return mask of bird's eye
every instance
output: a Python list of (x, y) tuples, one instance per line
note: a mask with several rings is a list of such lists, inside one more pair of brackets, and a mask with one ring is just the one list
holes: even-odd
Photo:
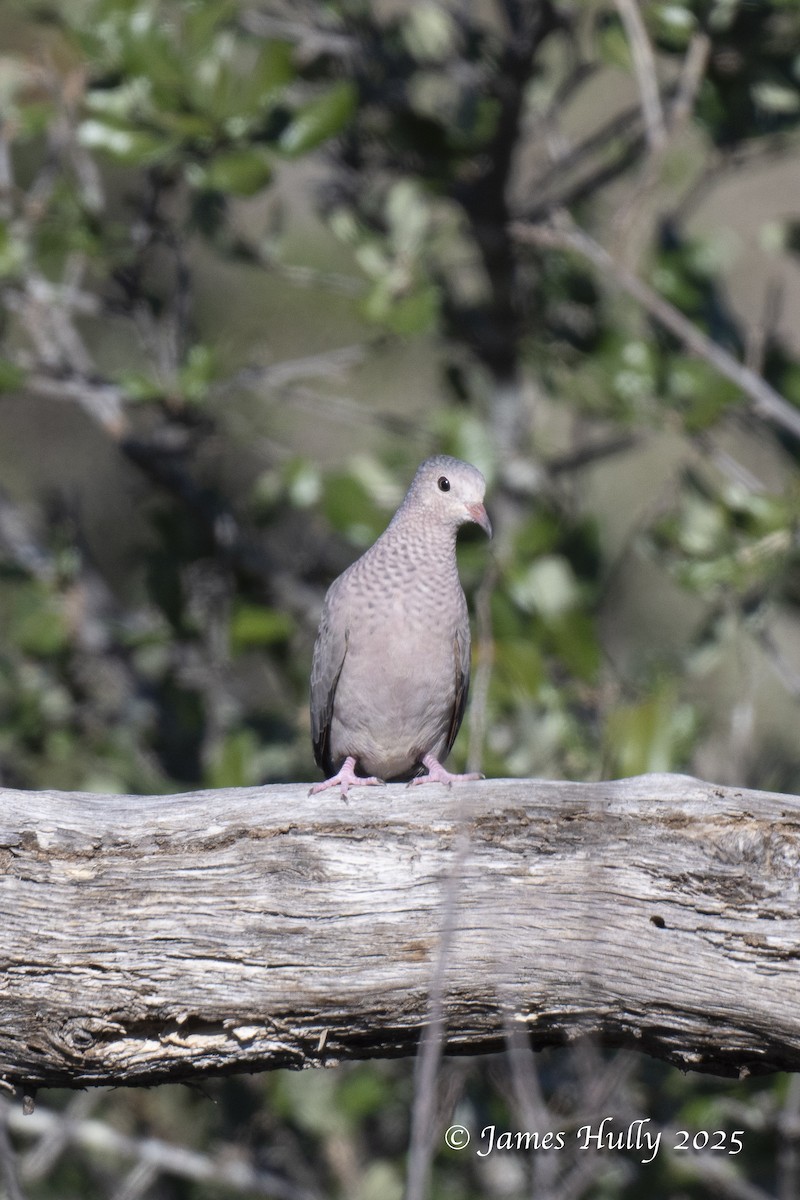
[(441, 476), (438, 480), (438, 486), (441, 491), (446, 492), (450, 490), (451, 485), (449, 480), (446, 476)]

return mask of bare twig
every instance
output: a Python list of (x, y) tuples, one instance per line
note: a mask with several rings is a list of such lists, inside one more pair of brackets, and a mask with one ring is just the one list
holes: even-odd
[(10, 1107), (3, 1101), (0, 1110), (0, 1181), (2, 1181), (5, 1200), (25, 1200), (19, 1179), (16, 1154), (9, 1135), (7, 1114)]
[(229, 246), (229, 252), (232, 256), (243, 257), (295, 286), (313, 288), (347, 297), (362, 298), (368, 290), (368, 283), (364, 278), (348, 275), (332, 270), (326, 270), (304, 264), (286, 262), (282, 260), (279, 253), (269, 245), (255, 243), (245, 240), (240, 236)]
[[(295, 1185), (273, 1172), (255, 1167), (235, 1146), (221, 1147), (214, 1157), (152, 1137), (136, 1138), (121, 1133), (103, 1121), (57, 1113), (41, 1106), (28, 1116), (24, 1116), (18, 1107), (0, 1099), (0, 1138), (6, 1125), (18, 1136), (54, 1137), (61, 1144), (68, 1144), (86, 1151), (134, 1162), (138, 1170), (159, 1173), (248, 1194), (269, 1197), (273, 1200), (320, 1200), (316, 1194)], [(23, 1200), (22, 1193), (17, 1191), (12, 1200)], [(135, 1182), (132, 1173), (127, 1176), (128, 1183)], [(137, 1194), (121, 1190), (120, 1195)]]
[(19, 508), (0, 491), (0, 555), (7, 555), (16, 565), (39, 581), (50, 583), (54, 580), (56, 572), (53, 558), (36, 540), (28, 521)]
[(705, 73), (711, 46), (710, 38), (704, 32), (698, 31), (692, 36), (682, 67), (677, 90), (669, 111), (669, 130), (670, 136), (687, 121), (690, 116)]
[[(20, 1157), (20, 1173), (27, 1183), (35, 1183), (47, 1176), (59, 1158), (70, 1145), (71, 1131), (77, 1122), (85, 1120), (93, 1109), (99, 1104), (104, 1094), (101, 1088), (93, 1091), (78, 1092), (71, 1100), (57, 1122), (46, 1123), (37, 1142)], [(29, 1134), (35, 1132), (26, 1117), (24, 1128)]]
[(309, 410), (323, 416), (325, 420), (336, 420), (362, 428), (365, 424), (382, 428), (392, 435), (404, 438), (407, 444), (417, 444), (426, 448), (431, 448), (432, 438), (417, 418), (405, 416), (397, 412), (379, 412), (350, 397), (314, 389), (304, 385), (290, 385), (279, 390), (280, 397), (290, 400), (294, 408)]
[[(506, 1014), (505, 1029), (507, 1056), (515, 1108), (520, 1117), (520, 1128), (534, 1130), (552, 1128), (552, 1114), (541, 1087), (534, 1053), (531, 1048), (525, 1027), (514, 1021), (513, 1012)], [(534, 1154), (531, 1163), (531, 1176), (536, 1200), (560, 1200), (560, 1193), (556, 1186), (559, 1169), (558, 1156), (545, 1154)]]
[(0, 119), (0, 219), (7, 221), (11, 218), (13, 212), (12, 193), (14, 182), (14, 177), (10, 145), (8, 122)]
[(534, 224), (514, 222), (511, 227), (514, 237), (522, 243), (574, 251), (591, 262), (605, 278), (610, 280), (639, 303), (645, 311), (674, 336), (689, 350), (708, 363), (743, 391), (749, 398), (756, 414), (774, 423), (794, 436), (800, 438), (800, 410), (795, 408), (763, 378), (738, 361), (704, 333), (667, 300), (616, 260), (597, 242), (577, 226), (565, 212), (559, 211), (550, 223)]
[(137, 1200), (147, 1192), (160, 1174), (157, 1164), (140, 1160), (127, 1174), (112, 1195), (110, 1200)]
[(783, 287), (781, 282), (773, 279), (767, 283), (760, 314), (757, 319), (749, 324), (746, 332), (745, 363), (753, 372), (760, 373), (763, 365), (766, 348), (773, 330), (778, 326), (783, 300)]
[(723, 447), (716, 444), (707, 431), (700, 431), (695, 435), (694, 444), (705, 459), (712, 463), (715, 468), (729, 481), (753, 494), (761, 494), (768, 490), (764, 482), (747, 467), (738, 461)]
[(785, 652), (778, 644), (771, 629), (765, 625), (760, 625), (752, 631), (754, 639), (761, 649), (788, 694), (795, 700), (800, 700), (800, 672), (789, 663)]
[(303, 55), (310, 58), (320, 54), (324, 54), (342, 58), (348, 57), (354, 53), (358, 44), (355, 38), (346, 33), (314, 26), (310, 23), (272, 14), (255, 8), (250, 8), (241, 13), (240, 20), (243, 28), (261, 38), (285, 40), (295, 43)]
[(581, 170), (585, 173), (578, 178), (577, 186), (583, 186), (586, 177), (594, 183), (595, 177), (587, 167), (587, 162), (607, 161), (610, 146), (619, 146), (621, 153), (630, 154), (637, 153), (644, 140), (641, 128), (641, 115), (639, 107), (626, 107), (622, 112), (616, 114), (598, 129), (590, 133), (576, 146), (554, 160), (549, 167), (526, 180), (520, 194), (536, 196), (531, 206), (518, 216), (531, 220), (540, 220), (556, 203), (561, 204), (570, 202), (561, 198), (561, 191), (565, 186), (565, 179), (574, 178)]
[(465, 824), (459, 833), (443, 890), (441, 929), (431, 985), (428, 1018), (420, 1043), (415, 1065), (414, 1095), (411, 1113), (411, 1127), (405, 1200), (425, 1200), (437, 1126), (437, 1078), (443, 1051), (445, 1032), (443, 1005), (446, 974), (454, 936), (459, 887), (463, 883), (464, 867), (470, 846), (468, 829)]
[(641, 444), (643, 439), (641, 433), (626, 432), (610, 437), (605, 437), (594, 442), (589, 441), (575, 449), (548, 459), (544, 464), (547, 474), (551, 477), (572, 472), (634, 449)]
[(488, 718), (488, 694), (494, 660), (494, 644), (491, 615), (491, 597), (499, 577), (499, 564), (497, 558), (493, 557), (476, 594), (475, 603), (477, 643), (476, 668), (473, 681), (468, 731), (467, 771), (476, 772), (481, 770)]
[(800, 1076), (794, 1075), (789, 1079), (786, 1097), (777, 1118), (777, 1128), (780, 1140), (778, 1158), (777, 1200), (795, 1200), (800, 1188)]
[(673, 1161), (678, 1165), (688, 1181), (693, 1180), (709, 1188), (711, 1194), (721, 1200), (773, 1200), (772, 1194), (739, 1175), (732, 1162), (721, 1160), (708, 1152), (688, 1155), (672, 1149), (676, 1141), (676, 1131), (666, 1128), (664, 1132), (664, 1142)]
[(667, 132), (657, 78), (655, 56), (636, 0), (616, 0), (616, 6), (628, 40), (639, 92), (646, 137), (651, 151), (658, 152), (666, 142)]
[[(710, 48), (710, 41), (706, 34), (697, 33), (692, 39), (683, 64), (676, 91), (668, 109), (667, 123), (664, 136), (655, 143), (651, 140), (651, 152), (645, 159), (639, 180), (632, 188), (628, 197), (618, 210), (613, 223), (615, 243), (619, 246), (625, 265), (634, 268), (639, 258), (648, 217), (658, 203), (658, 184), (662, 176), (663, 166), (668, 151), (691, 116), (695, 100), (703, 78)], [(635, 10), (637, 0), (627, 0), (631, 8)]]
[(277, 388), (302, 380), (318, 377), (342, 376), (350, 368), (363, 362), (370, 349), (366, 343), (356, 343), (296, 359), (289, 359), (272, 364), (245, 367), (219, 385), (218, 390), (229, 390), (239, 386), (252, 386), (256, 384)]
[(78, 376), (62, 377), (40, 369), (26, 376), (25, 389), (31, 393), (50, 399), (75, 402), (116, 441), (123, 437), (127, 430), (127, 418), (124, 408), (124, 396), (120, 387), (102, 380)]

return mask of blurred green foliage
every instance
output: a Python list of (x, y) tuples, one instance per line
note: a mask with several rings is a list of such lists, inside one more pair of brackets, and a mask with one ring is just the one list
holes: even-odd
[[(800, 125), (800, 6), (793, 0), (676, 0), (639, 6), (655, 57), (665, 144), (652, 150), (628, 34), (612, 0), (493, 4), (247, 3), (241, 0), (17, 0), (0, 18), (7, 45), (0, 59), (0, 768), (4, 785), (153, 792), (307, 779), (313, 774), (305, 701), (315, 619), (326, 584), (385, 527), (418, 460), (435, 448), (470, 459), (488, 475), (495, 545), (465, 538), (458, 554), (475, 618), (477, 708), (453, 755), (492, 774), (596, 777), (691, 768), (737, 784), (800, 790), (795, 711), (799, 697), (798, 442), (572, 249), (520, 246), (509, 227), (566, 211), (735, 359), (745, 361), (796, 408), (800, 405), (797, 316), (742, 303), (733, 279), (737, 239), (697, 216), (704, 195), (782, 163), (796, 174), (778, 204), (761, 188), (751, 239), (766, 246), (787, 293), (797, 268), (796, 179)], [(219, 1104), (172, 1090), (107, 1100), (110, 1121), (200, 1147), (242, 1139), (287, 1178), (331, 1196), (400, 1196), (412, 1085), (406, 1066), (384, 1063), (214, 1085)], [(790, 1196), (777, 1147), (787, 1083), (707, 1083), (643, 1061), (625, 1075), (624, 1110), (665, 1123), (748, 1130), (733, 1176)], [(538, 1166), (513, 1155), (503, 1169), (443, 1151), (436, 1163), (433, 1196), (530, 1195)], [(521, 1125), (502, 1061), (446, 1070), (467, 1124)], [(540, 1061), (541, 1088), (555, 1120), (571, 1121), (593, 1076), (616, 1062), (551, 1051)], [(665, 1155), (645, 1177), (653, 1197), (717, 1195), (698, 1168)], [(29, 1195), (111, 1195), (110, 1176), (71, 1158)], [(600, 1159), (580, 1195), (638, 1197), (644, 1168)], [(153, 1196), (207, 1197), (214, 1189), (163, 1178)], [(743, 705), (753, 736), (738, 736)]]

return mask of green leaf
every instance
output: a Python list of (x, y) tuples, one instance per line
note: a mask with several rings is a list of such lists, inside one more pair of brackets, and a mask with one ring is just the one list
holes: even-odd
[(21, 387), (24, 382), (26, 377), (26, 373), (24, 369), (18, 366), (8, 359), (0, 357), (0, 393), (14, 391)]
[(368, 545), (383, 528), (385, 521), (379, 514), (376, 505), (362, 482), (351, 475), (331, 475), (325, 482), (324, 501), (324, 512), (332, 526), (360, 545)]
[(603, 61), (610, 65), (628, 70), (632, 69), (632, 60), (628, 41), (621, 23), (615, 18), (611, 18), (601, 27), (598, 38), (598, 44)]
[(109, 121), (113, 123), (135, 123), (137, 117), (152, 111), (151, 89), (148, 81), (140, 76), (126, 80), (115, 87), (96, 87), (89, 90), (85, 97), (84, 104), (87, 111), (96, 119)]
[(647, 400), (655, 394), (657, 387), (655, 360), (652, 348), (649, 343), (641, 339), (625, 340), (620, 344), (618, 362), (612, 377), (613, 387), (618, 396), (630, 405), (635, 406), (638, 402)]
[(401, 1200), (406, 1193), (401, 1172), (396, 1164), (384, 1160), (373, 1162), (367, 1165), (359, 1185), (358, 1200)]
[(383, 324), (394, 333), (404, 335), (432, 332), (437, 324), (440, 307), (439, 288), (433, 284), (424, 284), (403, 295), (393, 293), (391, 276), (387, 276), (374, 287), (363, 305), (363, 313), (369, 320)]
[(797, 88), (788, 86), (784, 81), (776, 79), (765, 79), (752, 85), (751, 92), (756, 107), (767, 113), (781, 116), (792, 115), (800, 111), (800, 93)]
[(677, 2), (657, 4), (652, 15), (654, 30), (656, 36), (660, 42), (672, 50), (686, 50), (697, 25), (697, 17), (686, 4)]
[(283, 89), (295, 78), (295, 70), (293, 60), (293, 52), (291, 44), (272, 40), (264, 45), (253, 70), (250, 81), (251, 88), (257, 90), (261, 106), (270, 103), (283, 93)]
[(664, 254), (658, 260), (651, 273), (651, 283), (659, 293), (677, 307), (686, 312), (695, 312), (702, 306), (703, 292), (696, 282), (688, 277), (684, 264), (678, 261), (675, 257)]
[(163, 384), (155, 378), (143, 372), (125, 371), (117, 374), (116, 379), (120, 386), (125, 392), (126, 398), (134, 402), (148, 403), (163, 399), (165, 390)]
[(217, 126), (210, 116), (199, 113), (178, 111), (174, 109), (162, 108), (154, 114), (149, 122), (163, 131), (166, 137), (177, 143), (194, 147), (199, 144), (207, 145), (217, 137)]
[(685, 554), (697, 557), (707, 557), (720, 552), (724, 549), (728, 541), (729, 523), (728, 516), (722, 505), (695, 492), (687, 490), (681, 499), (680, 512), (680, 523), (677, 530), (677, 542)]
[(390, 1079), (375, 1072), (369, 1064), (353, 1064), (353, 1069), (342, 1076), (339, 1082), (338, 1106), (351, 1121), (360, 1120), (392, 1105), (396, 1099), (396, 1093)]
[(241, 196), (251, 196), (258, 192), (269, 182), (272, 174), (272, 166), (268, 152), (261, 147), (251, 146), (224, 151), (216, 155), (190, 182), (198, 181), (206, 189)]
[(639, 703), (621, 707), (610, 715), (606, 732), (608, 746), (612, 756), (615, 773), (626, 776), (652, 772), (665, 772), (683, 766), (697, 730), (696, 713), (691, 705), (679, 702), (675, 685), (670, 682), (658, 686), (654, 693)]
[(32, 101), (25, 104), (19, 111), (17, 118), (19, 125), (19, 132), (15, 140), (19, 141), (25, 139), (41, 136), (46, 132), (53, 119), (53, 105), (46, 101)]
[(237, 653), (254, 646), (264, 646), (284, 643), (293, 632), (293, 621), (287, 613), (247, 603), (240, 603), (233, 615), (230, 627), (230, 636), (232, 648)]
[(800, 407), (800, 365), (793, 363), (788, 363), (784, 369), (780, 389), (785, 397), (796, 407)]
[(580, 600), (580, 590), (569, 561), (560, 554), (541, 555), (531, 563), (514, 572), (509, 580), (509, 593), (523, 611), (540, 614), (546, 620), (558, 618), (563, 614), (574, 609)]
[(198, 3), (184, 5), (181, 13), (184, 38), (193, 55), (200, 55), (212, 41), (214, 34), (221, 26), (235, 21), (237, 13), (237, 5), (234, 0), (214, 0), (213, 3)]
[(309, 461), (299, 457), (288, 462), (283, 469), (283, 479), (288, 498), (293, 506), (300, 508), (307, 508), (317, 503), (321, 497), (323, 489), (321, 475), (316, 465)]
[(544, 679), (544, 671), (541, 654), (531, 631), (527, 637), (495, 638), (495, 661), (493, 685), (499, 700), (514, 704), (521, 697), (530, 697), (536, 695)]
[(300, 109), (283, 131), (279, 139), (279, 148), (289, 157), (299, 156), (339, 133), (351, 119), (356, 107), (357, 93), (353, 84), (342, 80), (323, 95), (316, 98)]
[(594, 621), (590, 615), (578, 609), (547, 623), (544, 630), (544, 640), (547, 648), (555, 654), (571, 673), (581, 679), (590, 681), (596, 678), (601, 662), (601, 654)]
[(226, 737), (217, 752), (207, 772), (207, 785), (212, 788), (251, 786), (258, 781), (260, 772), (259, 742), (255, 733), (249, 729), (239, 729)]
[(423, 0), (411, 6), (402, 26), (402, 35), (407, 47), (417, 61), (442, 62), (453, 52), (458, 40), (458, 27), (453, 17), (441, 5)]
[(10, 223), (0, 222), (0, 278), (13, 276), (17, 274), (24, 268), (28, 255), (28, 247), (25, 240), (12, 227)]
[(91, 117), (81, 123), (78, 132), (78, 140), (86, 149), (103, 151), (118, 161), (129, 165), (140, 166), (151, 165), (163, 158), (169, 153), (172, 147), (168, 141), (156, 134), (129, 127), (113, 125)]
[(740, 392), (737, 387), (700, 359), (675, 354), (670, 357), (666, 383), (667, 393), (684, 415), (685, 428), (690, 432), (699, 432), (711, 426), (722, 414), (728, 406), (739, 400)]
[(535, 512), (519, 527), (514, 536), (514, 562), (521, 563), (555, 548), (563, 531), (563, 518), (556, 515), (544, 508)]
[(69, 646), (69, 629), (63, 614), (51, 599), (47, 598), (38, 602), (15, 621), (12, 630), (12, 637), (23, 651), (36, 657), (51, 658), (58, 655)]
[(432, 284), (417, 290), (414, 294), (397, 301), (391, 306), (386, 322), (390, 330), (401, 335), (409, 335), (435, 332), (440, 308), (439, 288)]
[(491, 601), (492, 627), (498, 648), (502, 642), (519, 637), (530, 637), (531, 623), (527, 614), (522, 614), (511, 600), (506, 591), (499, 588), (494, 590)]
[(209, 346), (199, 343), (192, 346), (189, 350), (186, 361), (179, 374), (180, 389), (184, 399), (188, 402), (198, 404), (207, 398), (209, 386), (215, 375), (215, 361), (213, 352)]
[(275, 1096), (277, 1110), (289, 1114), (301, 1130), (316, 1137), (341, 1136), (350, 1126), (350, 1121), (338, 1102), (338, 1080), (334, 1078), (334, 1072), (319, 1073), (313, 1089), (309, 1089), (299, 1073), (286, 1071), (281, 1073)]

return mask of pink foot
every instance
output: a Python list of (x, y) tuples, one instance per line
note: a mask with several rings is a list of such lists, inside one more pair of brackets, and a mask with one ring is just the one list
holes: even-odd
[(377, 777), (364, 777), (356, 775), (355, 771), (356, 757), (348, 756), (343, 764), (339, 772), (330, 778), (312, 786), (308, 794), (314, 795), (334, 786), (339, 786), (342, 798), (346, 798), (350, 786), (364, 786), (381, 785), (384, 781)]
[(471, 773), (459, 774), (451, 773), (444, 768), (433, 755), (428, 754), (423, 757), (422, 762), (429, 772), (425, 775), (418, 776), (410, 781), (410, 786), (435, 782), (450, 785), (455, 782), (477, 781), (485, 777), (479, 773)]

